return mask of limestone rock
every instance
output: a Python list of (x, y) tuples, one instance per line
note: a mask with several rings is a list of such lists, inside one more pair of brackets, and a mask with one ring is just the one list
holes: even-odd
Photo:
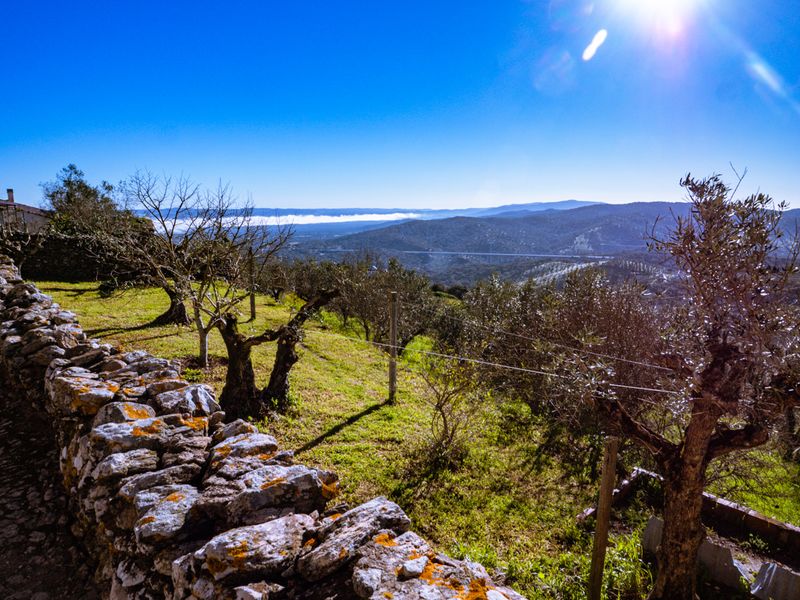
[(200, 417), (193, 417), (185, 418), (180, 415), (166, 415), (162, 417), (141, 419), (117, 423), (106, 423), (94, 428), (89, 435), (93, 447), (98, 449), (102, 456), (115, 452), (122, 452), (139, 448), (145, 448), (155, 450), (163, 450), (179, 440), (181, 436), (203, 436), (207, 428), (207, 419)]
[(92, 474), (93, 478), (98, 481), (119, 477), (120, 478), (139, 473), (155, 470), (158, 464), (158, 456), (156, 452), (146, 449), (137, 449), (126, 452), (111, 454), (103, 459), (95, 468)]
[(265, 434), (257, 433), (243, 433), (226, 439), (212, 447), (211, 462), (211, 467), (212, 471), (221, 466), (224, 460), (228, 458), (245, 457), (252, 457), (254, 456), (266, 459), (271, 458), (274, 454), (278, 447), (277, 443), (274, 437)]
[[(187, 413), (197, 416), (208, 416), (220, 408), (212, 393), (206, 385), (187, 385), (178, 389), (160, 393), (153, 398), (153, 403), (161, 413)], [(164, 382), (148, 385), (148, 392), (152, 387)]]
[(186, 517), (199, 494), (193, 486), (185, 485), (172, 485), (149, 489), (136, 495), (135, 502), (137, 510), (142, 515), (133, 527), (137, 543), (150, 545), (175, 538), (186, 522)]
[(261, 524), (230, 530), (214, 538), (195, 554), (195, 559), (203, 562), (203, 566), (215, 580), (221, 580), (233, 574), (246, 576), (250, 578), (271, 577), (279, 574), (289, 567), (302, 547), (305, 532), (313, 527), (314, 521), (310, 516), (302, 514), (295, 514)]
[(123, 480), (122, 485), (119, 490), (118, 494), (121, 498), (132, 500), (140, 492), (147, 489), (162, 486), (171, 486), (176, 484), (187, 483), (199, 475), (200, 467), (193, 464), (187, 464), (183, 465), (179, 465), (156, 471), (150, 471), (131, 476)]
[(214, 434), (213, 439), (214, 443), (217, 444), (229, 438), (243, 434), (247, 434), (258, 433), (257, 427), (241, 419), (238, 419), (230, 423), (224, 424), (220, 430)]
[(381, 497), (361, 505), (349, 511), (336, 520), (322, 527), (315, 535), (317, 542), (311, 551), (300, 558), (298, 562), (298, 572), (305, 578), (311, 581), (317, 581), (331, 574), (337, 569), (354, 558), (357, 551), (362, 545), (369, 541), (382, 530), (389, 530), (399, 533), (406, 531), (410, 525), (410, 521), (403, 511), (396, 504)]
[(310, 512), (323, 509), (326, 503), (325, 488), (333, 485), (325, 481), (332, 476), (325, 472), (299, 465), (287, 467), (276, 465), (269, 465), (251, 472), (242, 478), (242, 490), (228, 501), (226, 508), (228, 522), (232, 524), (242, 524), (255, 522), (262, 518), (262, 514), (271, 515), (270, 509), (290, 506), (297, 512)]
[(95, 416), (93, 423), (94, 427), (108, 423), (119, 423), (143, 419), (154, 418), (156, 414), (153, 408), (146, 404), (131, 402), (111, 402), (100, 409)]
[(397, 600), (415, 600), (425, 598), (447, 599), (482, 598), (488, 600), (525, 600), (522, 596), (505, 587), (495, 585), (481, 565), (467, 561), (456, 561), (434, 553), (425, 541), (411, 531), (395, 537), (389, 532), (381, 532), (358, 551), (358, 560), (353, 569), (352, 581), (353, 589), (359, 598), (367, 598), (371, 600), (383, 600), (388, 597)]
[[(162, 393), (180, 389), (189, 385), (189, 383), (180, 379), (167, 379), (154, 382), (146, 386), (147, 395), (152, 398), (157, 396)], [(177, 411), (168, 411), (172, 413)]]

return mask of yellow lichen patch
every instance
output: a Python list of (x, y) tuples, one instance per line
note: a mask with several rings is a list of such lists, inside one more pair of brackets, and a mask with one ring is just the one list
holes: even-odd
[(340, 551), (339, 556), (340, 559), (344, 558), (348, 555), (348, 551), (346, 547), (342, 547)]
[(122, 410), (127, 418), (133, 420), (145, 419), (150, 417), (150, 413), (146, 409), (142, 408), (138, 408), (125, 402), (122, 406)]
[(91, 404), (87, 405), (81, 398), (81, 394), (82, 395), (91, 391), (91, 388), (87, 385), (82, 385), (78, 387), (71, 389), (71, 393), (72, 397), (71, 406), (74, 409), (91, 406)]
[(198, 431), (202, 431), (206, 429), (207, 423), (207, 419), (204, 417), (190, 417), (188, 418), (182, 418), (181, 423), (186, 426), (193, 430)]
[(244, 569), (246, 561), (248, 557), (249, 548), (249, 544), (247, 540), (242, 540), (241, 542), (225, 550), (230, 560), (224, 560), (211, 556), (206, 558), (206, 565), (209, 571), (212, 575), (231, 570), (235, 571)]
[(231, 564), (235, 570), (243, 569), (245, 560), (247, 558), (249, 549), (249, 544), (247, 540), (243, 540), (235, 546), (231, 547), (228, 551), (229, 556), (233, 559)]
[(392, 599), (393, 597), (393, 593), (386, 591), (388, 592), (383, 592), (383, 596), (388, 599)]
[(322, 483), (322, 496), (326, 499), (331, 499), (335, 497), (339, 494), (339, 486), (338, 482), (334, 482), (330, 484)]
[(142, 427), (138, 426), (133, 427), (132, 435), (137, 436), (144, 436), (158, 433), (162, 430), (165, 425), (163, 421), (157, 419), (148, 425)]
[(307, 548), (311, 547), (315, 544), (317, 540), (314, 538), (309, 538), (303, 545), (303, 547)]
[(125, 388), (122, 389), (123, 394), (131, 396), (135, 396), (136, 395), (136, 391), (134, 389), (125, 387), (127, 388)]
[(397, 542), (387, 533), (381, 533), (375, 537), (373, 541), (378, 544), (385, 547), (392, 547), (397, 546)]
[(114, 393), (118, 392), (120, 388), (119, 384), (113, 383), (106, 383), (105, 386), (108, 390)]
[(438, 572), (442, 569), (442, 566), (429, 560), (422, 573), (419, 578), (421, 580), (430, 585), (436, 586), (462, 593), (463, 587), (457, 580), (448, 580), (440, 576)]
[(469, 585), (469, 588), (461, 593), (456, 597), (460, 600), (486, 600), (487, 596), (487, 591), (494, 589), (495, 588), (482, 579), (477, 580), (472, 580)]
[(175, 492), (165, 497), (163, 501), (168, 502), (177, 502), (185, 498), (185, 494), (183, 494), (179, 492)]
[(139, 520), (138, 523), (139, 525), (143, 525), (154, 522), (157, 518), (153, 516), (146, 516)]
[(282, 483), (286, 481), (286, 477), (278, 477), (270, 481), (263, 483), (260, 487), (261, 490), (264, 490), (276, 485)]
[(214, 460), (221, 460), (227, 457), (232, 451), (229, 445), (219, 446), (214, 449)]
[(434, 585), (442, 581), (436, 574), (437, 570), (441, 569), (441, 566), (429, 561), (425, 567), (422, 573), (419, 578), (429, 584)]
[(409, 554), (408, 559), (409, 560), (414, 560), (423, 556), (424, 555), (417, 552), (418, 551), (413, 551)]

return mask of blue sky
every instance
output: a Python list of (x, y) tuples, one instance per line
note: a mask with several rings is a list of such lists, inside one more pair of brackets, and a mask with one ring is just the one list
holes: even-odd
[[(3, 36), (0, 57), (0, 188), (15, 187), (18, 200), (35, 204), (42, 198), (39, 184), (73, 161), (93, 180), (119, 181), (137, 169), (186, 174), (203, 183), (230, 182), (240, 195), (266, 207), (391, 207), (406, 208), (480, 206), (571, 198), (612, 202), (680, 200), (679, 178), (688, 171), (701, 175), (748, 168), (744, 191), (759, 189), (800, 208), (800, 6), (795, 0), (581, 0), (466, 2), (146, 2), (3, 2), (0, 9)], [(606, 36), (589, 61), (582, 55), (593, 39)]]

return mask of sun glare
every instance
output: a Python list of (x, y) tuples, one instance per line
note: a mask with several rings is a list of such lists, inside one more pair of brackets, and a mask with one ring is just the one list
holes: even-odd
[(632, 17), (642, 26), (653, 32), (675, 37), (682, 34), (702, 0), (618, 0), (621, 10), (626, 14)]

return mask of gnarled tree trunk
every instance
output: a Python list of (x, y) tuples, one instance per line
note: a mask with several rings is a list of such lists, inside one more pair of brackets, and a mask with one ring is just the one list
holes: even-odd
[(225, 413), (228, 420), (251, 417), (262, 417), (263, 408), (255, 382), (255, 376), (251, 356), (253, 344), (247, 337), (239, 333), (237, 320), (235, 316), (229, 315), (218, 327), (226, 346), (228, 357), (228, 362), (225, 385), (220, 396), (220, 404)]
[(262, 392), (261, 397), (264, 404), (273, 408), (280, 413), (284, 413), (288, 410), (290, 385), (289, 380), (289, 374), (295, 363), (300, 359), (295, 347), (300, 340), (299, 328), (288, 325), (280, 327), (275, 360), (268, 384)]
[(667, 460), (664, 466), (664, 527), (660, 546), (657, 553), (658, 573), (649, 600), (694, 600), (696, 593), (696, 571), (698, 551), (705, 537), (705, 530), (701, 519), (702, 501), (710, 440), (719, 414), (708, 403), (696, 398), (692, 419), (687, 429), (685, 440), (673, 457)]
[(289, 374), (292, 368), (299, 358), (295, 347), (301, 341), (301, 329), (304, 323), (317, 311), (338, 296), (339, 292), (335, 290), (321, 292), (310, 301), (306, 302), (288, 324), (284, 325), (277, 330), (277, 347), (275, 360), (268, 385), (262, 390), (261, 398), (265, 405), (269, 406), (279, 413), (285, 413), (289, 407), (289, 393), (290, 389)]
[(170, 301), (169, 309), (153, 320), (152, 325), (162, 325), (173, 324), (185, 326), (191, 324), (191, 319), (185, 305), (183, 296), (178, 291), (171, 287), (167, 286), (163, 288), (169, 297)]
[[(237, 318), (233, 315), (228, 315), (216, 325), (224, 340), (228, 355), (228, 367), (226, 375), (226, 383), (220, 398), (221, 405), (228, 420), (250, 417), (261, 418), (271, 410), (284, 413), (288, 408), (289, 380), (289, 372), (299, 358), (295, 348), (301, 337), (301, 329), (306, 320), (339, 293), (335, 291), (323, 291), (316, 297), (302, 306), (296, 315), (286, 324), (275, 330), (267, 330), (260, 335), (248, 337), (239, 332)], [(256, 387), (251, 352), (253, 347), (271, 341), (278, 341), (276, 356), (268, 386), (260, 394)]]

